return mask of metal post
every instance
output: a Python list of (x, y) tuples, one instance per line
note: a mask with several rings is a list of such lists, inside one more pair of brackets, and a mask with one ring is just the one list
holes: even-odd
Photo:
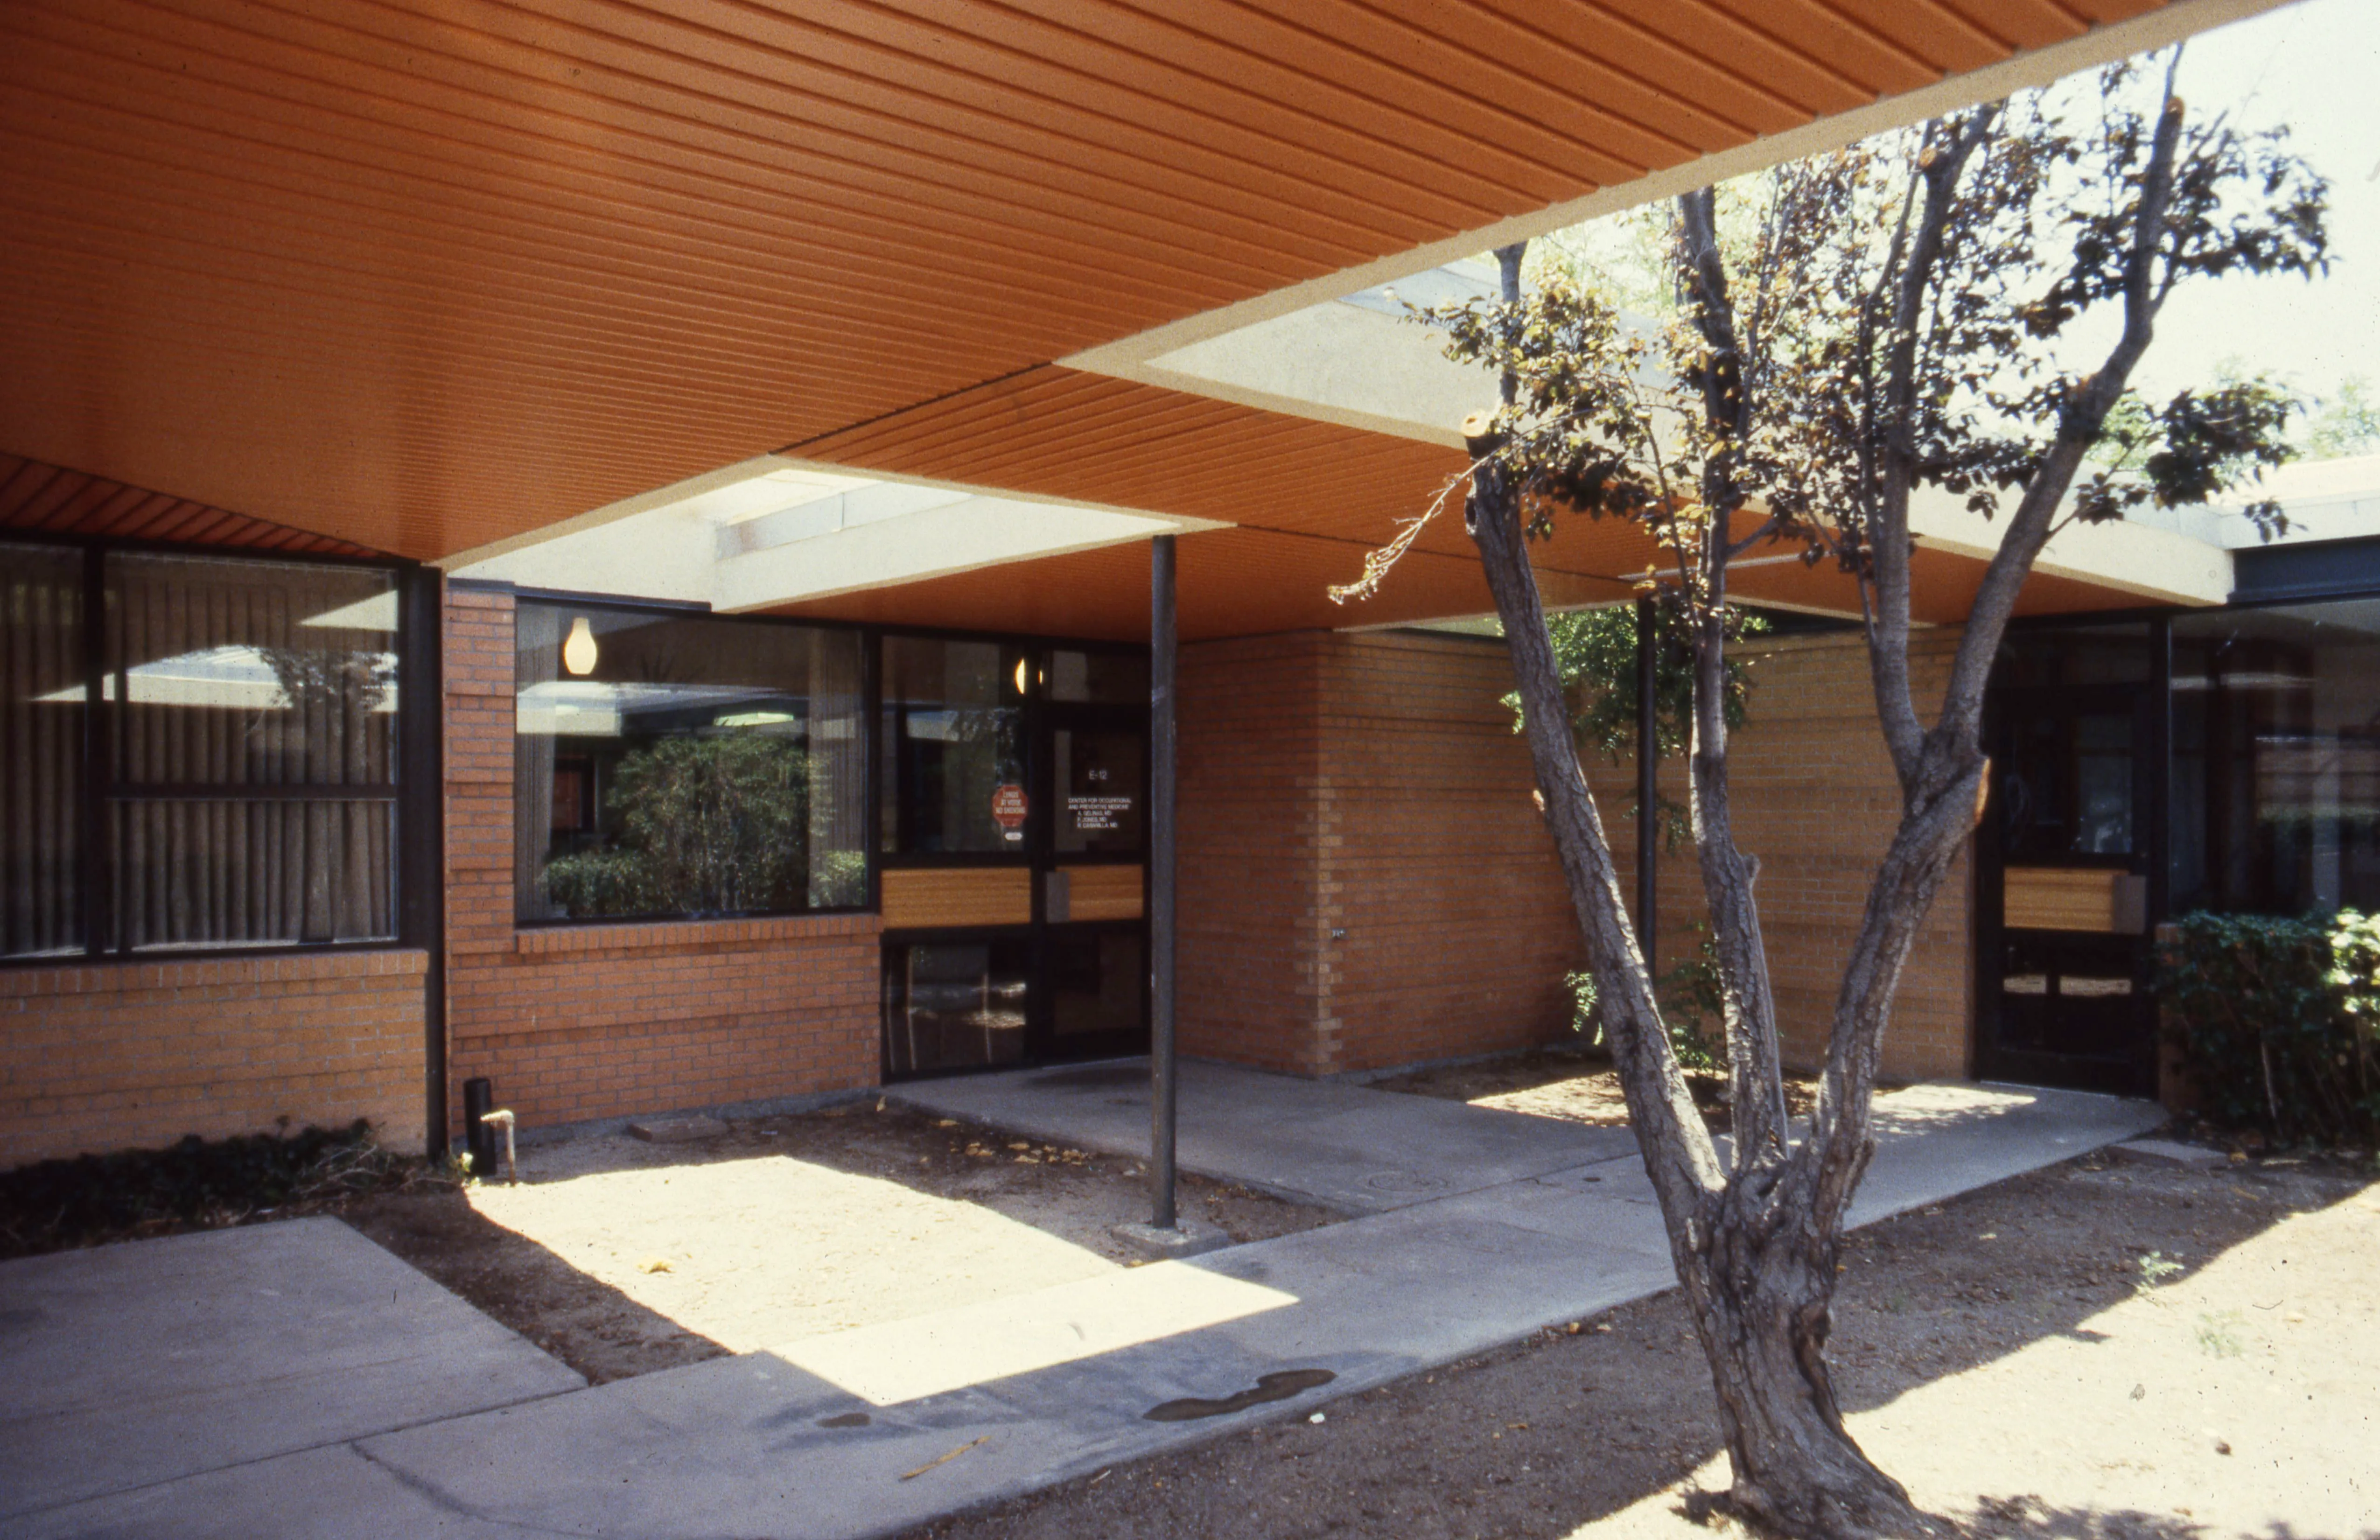
[(1155, 536), (1151, 548), (1152, 614), (1151, 648), (1149, 940), (1151, 974), (1151, 1175), (1152, 1227), (1171, 1231), (1177, 1227), (1175, 1194), (1176, 1115), (1175, 1014), (1176, 754), (1176, 537)]
[(1640, 595), (1635, 601), (1637, 709), (1636, 718), (1637, 780), (1636, 875), (1636, 919), (1642, 957), (1649, 973), (1656, 965), (1658, 940), (1658, 721), (1657, 708), (1658, 634), (1655, 600), (1651, 595)]
[(427, 1153), (435, 1161), (449, 1155), (446, 1000), (443, 661), (443, 576), (435, 568), (419, 568), (403, 577), (401, 591), (405, 606), (399, 684), (401, 770), (396, 828), (400, 844), (399, 891), (405, 917), (401, 933), (406, 945), (421, 947), (427, 958), (423, 983)]

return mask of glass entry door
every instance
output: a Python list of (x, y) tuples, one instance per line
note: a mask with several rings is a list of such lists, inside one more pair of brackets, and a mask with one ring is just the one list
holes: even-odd
[(1987, 1078), (2133, 1094), (2155, 1091), (2155, 1013), (2148, 988), (2148, 879), (2155, 848), (2148, 813), (2154, 745), (2151, 692), (2119, 685), (2009, 688), (1996, 693), (1992, 716), (1992, 786), (1985, 826), (1979, 832), (1979, 1072)]
[(883, 921), (883, 1072), (888, 1079), (1130, 1053), (1146, 1049), (1148, 988), (1145, 908), (1148, 796), (1148, 662), (1143, 651), (888, 636), (883, 642), (880, 722), (880, 886)]

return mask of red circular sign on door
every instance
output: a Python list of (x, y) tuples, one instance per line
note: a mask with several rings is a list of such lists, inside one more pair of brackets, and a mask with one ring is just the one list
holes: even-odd
[(1005, 831), (1020, 831), (1027, 817), (1027, 802), (1024, 788), (1013, 782), (996, 787), (991, 798), (991, 815)]

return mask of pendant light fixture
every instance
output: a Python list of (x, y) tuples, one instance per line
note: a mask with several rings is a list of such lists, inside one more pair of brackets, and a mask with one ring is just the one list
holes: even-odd
[(571, 628), (562, 649), (562, 661), (572, 675), (581, 676), (590, 674), (597, 663), (598, 647), (588, 617), (581, 615), (574, 618)]

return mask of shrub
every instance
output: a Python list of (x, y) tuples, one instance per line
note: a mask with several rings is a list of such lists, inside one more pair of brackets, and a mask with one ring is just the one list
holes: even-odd
[[(1724, 1004), (1715, 940), (1706, 924), (1696, 920), (1690, 928), (1700, 937), (1695, 952), (1658, 976), (1655, 988), (1679, 1063), (1687, 1070), (1724, 1074), (1730, 1066), (1724, 1027)], [(1574, 1001), (1572, 1030), (1585, 1037), (1592, 1047), (1607, 1046), (1597, 1009), (1598, 996), (1596, 980), (1589, 972), (1573, 972), (1564, 977)]]
[(2182, 1049), (2185, 1067), (2203, 1097), (2202, 1112), (2222, 1125), (2258, 1130), (2281, 1142), (2325, 1144), (2365, 1142), (2380, 1133), (2380, 1063), (2374, 1063), (2375, 1026), (2380, 1026), (2380, 921), (2349, 911), (2329, 917), (2289, 918), (2197, 912), (2160, 929), (2157, 988), (2168, 1036)]
[(0, 1173), (0, 1258), (198, 1229), (237, 1225), (264, 1210), (326, 1202), (364, 1193), (408, 1187), (431, 1177), (427, 1162), (386, 1150), (371, 1141), (369, 1123), (361, 1120), (336, 1131), (310, 1126), (298, 1134), (261, 1134), (209, 1141), (191, 1135), (166, 1148), (53, 1159)]

